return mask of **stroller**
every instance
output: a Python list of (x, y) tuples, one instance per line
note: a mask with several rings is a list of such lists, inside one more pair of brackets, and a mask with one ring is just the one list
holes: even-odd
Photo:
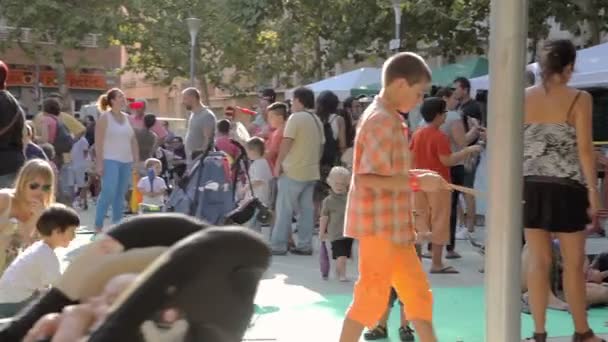
[(193, 216), (215, 225), (234, 224), (243, 224), (249, 221), (257, 211), (259, 221), (264, 222), (270, 220), (270, 211), (256, 197), (238, 206), (235, 197), (236, 184), (241, 177), (246, 177), (249, 184), (249, 161), (247, 160), (245, 148), (238, 141), (231, 139), (232, 143), (239, 148), (240, 154), (231, 167), (227, 155), (220, 151), (209, 151), (200, 155), (194, 160), (192, 168), (188, 173), (173, 190), (167, 203), (167, 210)]

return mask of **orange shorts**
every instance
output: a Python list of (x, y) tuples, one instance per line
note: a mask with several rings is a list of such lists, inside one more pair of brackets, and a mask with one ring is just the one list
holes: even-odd
[(432, 294), (426, 274), (418, 257), (414, 245), (397, 245), (386, 239), (372, 236), (359, 238), (359, 277), (354, 289), (353, 301), (347, 312), (347, 317), (370, 328), (375, 326), (387, 308), (387, 303), (390, 293), (391, 287), (395, 288), (399, 298), (404, 305), (404, 309), (408, 320), (417, 320), (432, 321), (432, 315), (433, 303)]
[(438, 245), (448, 245), (450, 241), (450, 225), (451, 203), (451, 193), (446, 191), (432, 193), (416, 192), (414, 196), (414, 215), (415, 227), (417, 232), (431, 232), (431, 243)]

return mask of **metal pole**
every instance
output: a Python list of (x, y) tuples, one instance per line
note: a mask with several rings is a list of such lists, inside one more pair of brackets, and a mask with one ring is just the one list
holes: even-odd
[(195, 87), (195, 53), (196, 41), (196, 37), (195, 35), (191, 35), (191, 43), (190, 64), (190, 79), (191, 87)]
[(395, 10), (395, 38), (396, 40), (400, 40), (401, 21), (402, 11), (401, 7), (399, 6), (400, 7), (395, 7), (394, 12)]
[(523, 109), (524, 81), (527, 29), (527, 0), (492, 0), (490, 16), (490, 73), (488, 143), (488, 218), (487, 222), (488, 230), (485, 276), (486, 290), (486, 341), (499, 342), (510, 342), (521, 341), (520, 304), (521, 284), (522, 199)]
[(402, 10), (402, 5), (400, 1), (394, 1), (393, 7), (394, 11), (395, 21), (395, 47), (394, 52), (396, 53), (400, 51), (402, 46), (401, 41), (401, 37), (400, 30), (401, 32)]

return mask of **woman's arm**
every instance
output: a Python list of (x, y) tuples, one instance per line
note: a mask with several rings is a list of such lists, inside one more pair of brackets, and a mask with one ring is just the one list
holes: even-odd
[(326, 238), (328, 225), (329, 221), (329, 217), (327, 216), (320, 216), (319, 223), (319, 235), (321, 240), (323, 240)]
[(597, 192), (597, 176), (595, 164), (595, 156), (592, 138), (592, 99), (589, 93), (583, 91), (581, 94), (579, 104), (580, 102), (579, 108), (574, 119), (574, 124), (576, 131), (577, 146), (582, 170), (589, 191)]
[(341, 155), (345, 151), (347, 147), (346, 136), (346, 128), (344, 118), (338, 115), (337, 114), (335, 120), (337, 121), (338, 129), (339, 127), (338, 136), (339, 148)]
[(95, 158), (98, 169), (103, 163), (104, 155), (103, 146), (104, 148), (105, 135), (107, 127), (107, 115), (102, 115), (97, 122), (95, 128)]

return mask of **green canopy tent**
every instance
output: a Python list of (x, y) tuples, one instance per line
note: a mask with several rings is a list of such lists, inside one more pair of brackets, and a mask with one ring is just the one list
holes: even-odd
[[(450, 86), (455, 78), (463, 76), (470, 79), (488, 74), (488, 60), (484, 57), (476, 57), (464, 61), (460, 63), (449, 64), (432, 70), (432, 84), (438, 86)], [(351, 95), (356, 97), (361, 95), (372, 96), (378, 94), (381, 88), (381, 83), (375, 83), (365, 86), (351, 89)]]

